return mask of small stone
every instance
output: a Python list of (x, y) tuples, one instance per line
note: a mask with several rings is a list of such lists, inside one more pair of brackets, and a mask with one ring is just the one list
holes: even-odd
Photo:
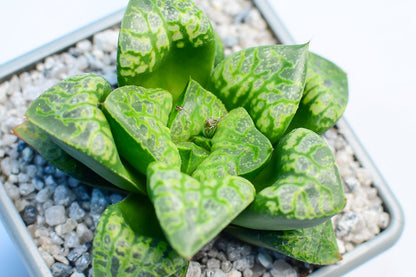
[(226, 260), (222, 262), (221, 264), (221, 268), (225, 273), (226, 271), (226, 273), (231, 271), (232, 267), (232, 263), (230, 261)]
[(186, 272), (186, 277), (200, 277), (201, 275), (201, 267), (199, 263), (194, 261), (190, 261), (187, 273)]
[(79, 272), (82, 272), (86, 270), (91, 263), (92, 259), (91, 254), (87, 252), (83, 254), (78, 258), (75, 263), (76, 270)]
[(69, 218), (71, 219), (66, 220), (66, 222), (55, 227), (55, 231), (60, 237), (64, 237), (68, 234), (72, 232), (77, 226), (77, 222), (73, 219)]
[(271, 270), (270, 271), (271, 275), (274, 277), (297, 277), (297, 273), (295, 269), (289, 264), (286, 261), (282, 260), (278, 260), (274, 262)]
[(76, 233), (78, 237), (81, 244), (84, 243), (88, 242), (93, 240), (94, 236), (93, 232), (89, 229), (88, 229), (86, 225), (82, 223), (81, 223), (77, 225)]
[(241, 272), (240, 272), (235, 269), (233, 269), (233, 270), (229, 272), (227, 276), (230, 277), (240, 277), (242, 276)]
[(115, 204), (121, 202), (124, 198), (125, 197), (120, 194), (116, 193), (112, 193), (109, 198), (110, 202), (110, 204)]
[(54, 277), (67, 277), (71, 275), (73, 271), (72, 267), (59, 262), (57, 262), (52, 265), (51, 270)]
[(81, 41), (76, 44), (76, 48), (82, 53), (88, 52), (92, 47), (92, 45), (91, 41), (87, 40), (83, 40)]
[(243, 277), (252, 277), (253, 275), (253, 271), (249, 268), (245, 268), (247, 269), (244, 269), (243, 273)]
[(86, 212), (79, 206), (78, 202), (72, 202), (72, 203), (69, 208), (69, 214), (70, 218), (71, 218), (78, 221), (83, 219), (86, 214)]
[(46, 223), (50, 226), (54, 226), (56, 225), (63, 224), (66, 220), (65, 214), (65, 210), (64, 206), (60, 205), (55, 205), (57, 206), (52, 206), (46, 209), (45, 212), (45, 219)]
[(106, 200), (104, 195), (100, 189), (94, 188), (92, 192), (91, 203), (91, 213), (98, 215), (101, 215), (102, 213), (108, 205), (107, 200)]
[(69, 277), (85, 277), (85, 274), (77, 272), (75, 272)]
[(66, 206), (70, 204), (75, 198), (75, 196), (73, 192), (65, 185), (58, 185), (55, 190), (54, 195), (54, 200), (57, 205), (62, 205)]
[(41, 247), (38, 249), (40, 254), (45, 262), (49, 268), (51, 268), (55, 261), (52, 255), (48, 253), (48, 252), (44, 250)]
[(264, 251), (260, 252), (259, 252), (257, 256), (257, 260), (264, 268), (268, 268), (272, 265), (273, 261), (272, 257), (266, 252)]
[(43, 167), (47, 162), (46, 159), (45, 159), (40, 155), (39, 154), (35, 156), (33, 161), (35, 165), (39, 167)]
[(21, 183), (19, 188), (20, 192), (21, 195), (26, 196), (33, 192), (35, 189), (34, 185), (31, 183)]
[(245, 257), (244, 257), (233, 262), (233, 267), (241, 272), (243, 272), (246, 268), (250, 268), (254, 266), (254, 257), (250, 255)]
[(80, 246), (80, 240), (76, 233), (75, 232), (71, 232), (65, 236), (65, 240), (64, 244), (66, 248), (75, 248), (79, 246)]
[(220, 261), (216, 259), (212, 258), (208, 260), (207, 263), (207, 267), (210, 269), (220, 268)]
[(45, 188), (46, 189), (42, 189), (37, 193), (36, 197), (36, 201), (40, 202), (38, 203), (43, 203), (47, 201), (49, 198), (51, 194), (49, 189)]
[[(5, 189), (8, 195), (12, 200), (16, 200), (20, 198), (20, 192), (19, 188), (15, 185), (9, 182), (6, 182), (4, 185)], [(0, 185), (3, 185), (1, 182), (0, 180)]]
[(48, 164), (48, 165), (44, 167), (44, 174), (50, 175), (54, 175), (55, 174), (55, 170), (56, 170), (54, 166), (50, 164)]
[(26, 164), (25, 170), (26, 174), (29, 178), (30, 180), (31, 178), (32, 182), (33, 184), (33, 179), (36, 178), (37, 172), (37, 167), (35, 165), (31, 164), (27, 165)]
[(34, 156), (34, 152), (32, 148), (30, 147), (25, 147), (23, 151), (22, 152), (22, 159), (26, 162), (28, 163), (31, 162)]
[(79, 186), (73, 189), (73, 190), (79, 201), (88, 201), (90, 200), (90, 196), (87, 191), (85, 187), (83, 186)]
[(74, 262), (82, 255), (88, 251), (88, 247), (84, 244), (77, 247), (75, 248), (69, 252), (68, 257), (69, 261)]
[(75, 188), (78, 187), (80, 182), (78, 182), (80, 181), (72, 177), (69, 177), (68, 180), (68, 184), (71, 188)]
[(38, 213), (38, 212), (35, 206), (31, 205), (29, 205), (24, 208), (22, 217), (24, 222), (27, 224), (25, 225), (30, 225), (36, 222), (37, 217)]
[(19, 198), (14, 201), (15, 206), (18, 212), (23, 212), (23, 211), (28, 204), (29, 204), (27, 200), (23, 198)]
[(217, 268), (213, 268), (215, 269), (207, 269), (205, 273), (205, 276), (210, 277), (225, 277), (227, 276), (224, 272)]

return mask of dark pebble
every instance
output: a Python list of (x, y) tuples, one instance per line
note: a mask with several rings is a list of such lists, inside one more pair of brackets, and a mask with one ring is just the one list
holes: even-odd
[(48, 165), (44, 167), (44, 174), (50, 175), (54, 175), (55, 173), (55, 167), (53, 165), (49, 164)]
[(22, 217), (26, 225), (30, 225), (36, 222), (37, 217), (38, 213), (38, 212), (35, 206), (29, 205), (24, 208), (24, 209)]
[(84, 244), (78, 247), (77, 247), (70, 251), (67, 257), (71, 262), (76, 262), (83, 254), (87, 252), (89, 248), (88, 245)]
[(76, 195), (78, 200), (81, 201), (88, 201), (90, 200), (90, 196), (87, 190), (84, 186), (79, 186), (75, 188), (72, 188)]
[(75, 263), (75, 267), (78, 272), (82, 272), (86, 270), (91, 263), (92, 260), (91, 255), (90, 253), (86, 252), (81, 257), (77, 259)]

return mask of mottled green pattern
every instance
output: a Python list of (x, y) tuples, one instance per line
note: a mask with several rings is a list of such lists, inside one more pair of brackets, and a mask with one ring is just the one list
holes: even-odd
[[(149, 222), (142, 219), (146, 219), (138, 214), (134, 223), (137, 227), (133, 229), (128, 223), (122, 213), (121, 207), (124, 203), (122, 202), (108, 207), (101, 216), (95, 232), (93, 246), (93, 273), (95, 277), (138, 276), (158, 277), (161, 276), (183, 276), (187, 269), (188, 261), (177, 254), (164, 239), (157, 238), (146, 235)], [(141, 210), (147, 214), (154, 215), (151, 205), (146, 205), (146, 199), (142, 198), (137, 204), (141, 208), (143, 200), (145, 206)], [(152, 220), (149, 216), (147, 220)], [(149, 225), (153, 227), (154, 223)]]
[(204, 124), (208, 119), (219, 119), (227, 113), (227, 111), (221, 101), (213, 94), (205, 89), (194, 80), (190, 79), (184, 92), (181, 97), (176, 103), (176, 107), (172, 112), (169, 125), (171, 132), (172, 140), (176, 142), (182, 141), (186, 141), (195, 136), (203, 134)]
[(49, 162), (62, 171), (86, 184), (96, 187), (113, 190), (119, 190), (119, 189), (102, 178), (89, 168), (73, 158), (59, 147), (49, 138), (47, 134), (35, 125), (28, 121), (26, 121), (14, 129), (13, 133), (32, 147)]
[(102, 111), (98, 106), (107, 96), (111, 91), (111, 87), (105, 79), (95, 74), (86, 74), (72, 77), (60, 82), (46, 91), (33, 102), (28, 109), (26, 115), (29, 120), (48, 134), (57, 145), (72, 156), (89, 167), (101, 176), (119, 187), (130, 191), (145, 192), (145, 187), (141, 180), (125, 168), (121, 161), (108, 123)]
[(178, 253), (187, 258), (190, 258), (221, 231), (226, 226), (253, 200), (255, 191), (250, 182), (243, 178), (236, 176), (226, 176), (223, 178), (214, 178), (201, 182), (179, 171), (167, 168), (162, 163), (152, 163), (148, 169), (148, 187), (149, 195), (155, 207), (156, 214), (170, 244)]
[(296, 111), (303, 92), (306, 72), (306, 61), (308, 50), (308, 44), (303, 45), (287, 45), (264, 46), (246, 49), (231, 55), (218, 65), (213, 72), (211, 89), (223, 102), (228, 110), (241, 106), (245, 108), (252, 117), (258, 129), (270, 139), (273, 144), (278, 141), (284, 133)]
[(179, 151), (181, 158), (181, 171), (187, 174), (191, 175), (200, 164), (209, 154), (208, 150), (199, 146), (192, 142), (180, 142), (176, 144), (176, 145)]
[(278, 155), (276, 171), (279, 177), (275, 183), (259, 192), (252, 205), (233, 222), (238, 225), (251, 228), (270, 230), (280, 230), (311, 227), (323, 222), (328, 218), (341, 211), (345, 204), (345, 199), (342, 182), (331, 149), (319, 135), (307, 129), (300, 128), (294, 130), (283, 138), (276, 149)]
[(130, 0), (121, 25), (119, 40), (117, 69), (119, 86), (133, 84), (148, 87), (159, 87), (167, 89), (173, 93), (175, 99), (183, 90), (190, 76), (203, 83), (207, 81), (213, 67), (215, 52), (215, 35), (208, 19), (203, 13), (192, 1), (178, 0), (168, 0), (164, 1), (156, 0)]
[(220, 120), (215, 133), (211, 141), (212, 145), (210, 154), (198, 167), (192, 176), (199, 180), (205, 180), (213, 177), (217, 178), (221, 178), (227, 175), (240, 175), (247, 178), (253, 177), (258, 170), (269, 160), (272, 150), (272, 146), (270, 142), (261, 132), (257, 130), (250, 116), (245, 109), (240, 107), (231, 111), (224, 117)]
[(224, 45), (220, 36), (216, 33), (215, 34), (215, 44), (216, 42), (215, 52), (214, 67), (220, 63), (225, 57), (225, 50)]
[(336, 65), (329, 61), (313, 53), (309, 53), (307, 75), (304, 93), (297, 112), (290, 125), (289, 129), (291, 130), (295, 128), (302, 127), (312, 130), (319, 134), (323, 133), (335, 124), (335, 123), (342, 115), (346, 107), (348, 100), (348, 83), (346, 73)]
[(327, 220), (326, 222), (313, 227), (294, 230), (278, 231), (260, 231), (256, 230), (232, 227), (226, 230), (227, 232), (243, 241), (284, 254), (298, 260), (312, 264), (324, 265), (336, 263), (342, 258), (339, 252), (335, 234), (331, 220)]
[(154, 161), (160, 161), (180, 168), (181, 160), (179, 153), (174, 143), (172, 142), (169, 129), (166, 126), (168, 115), (172, 105), (172, 98), (169, 92), (161, 89), (146, 89), (135, 86), (124, 86), (113, 91), (107, 98), (103, 105), (105, 113), (109, 122), (114, 135), (115, 141), (122, 157), (126, 159), (132, 166), (144, 174), (146, 174), (148, 164)]

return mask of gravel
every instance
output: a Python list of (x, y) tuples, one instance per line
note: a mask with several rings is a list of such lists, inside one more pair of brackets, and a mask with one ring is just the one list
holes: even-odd
[[(85, 186), (77, 180), (67, 176), (51, 165), (31, 148), (11, 133), (12, 129), (24, 121), (24, 114), (29, 104), (42, 92), (64, 78), (84, 72), (95, 72), (105, 77), (112, 85), (116, 85), (115, 67), (118, 29), (115, 27), (95, 35), (91, 40), (82, 40), (65, 52), (48, 57), (36, 65), (35, 69), (11, 77), (0, 85), (0, 185), (4, 185), (6, 191), (20, 213), (41, 254), (54, 276), (92, 276), (91, 266), (93, 234), (100, 215), (108, 205), (121, 201), (124, 195)], [(370, 173), (357, 162), (353, 150), (348, 144), (342, 134), (342, 130), (332, 128), (323, 135), (333, 150), (345, 185), (347, 204), (344, 210), (333, 218), (338, 243), (341, 253), (350, 251), (363, 242), (373, 238), (389, 224), (389, 214), (383, 211), (382, 202), (372, 184)], [(190, 264), (187, 277), (200, 276), (303, 276), (315, 270), (313, 266), (291, 259), (278, 253), (246, 244), (225, 235), (221, 234), (196, 254)], [(212, 18), (213, 26), (222, 38), (226, 47), (226, 55), (247, 47), (277, 43), (260, 14), (250, 1), (242, 0), (235, 1), (215, 0), (207, 1), (197, 0), (197, 4)]]

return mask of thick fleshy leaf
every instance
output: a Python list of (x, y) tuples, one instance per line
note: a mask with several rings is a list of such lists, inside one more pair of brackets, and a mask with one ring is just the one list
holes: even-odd
[(283, 138), (276, 149), (278, 155), (276, 171), (278, 178), (274, 184), (257, 193), (255, 201), (232, 223), (248, 228), (268, 230), (285, 230), (311, 227), (321, 223), (340, 211), (345, 205), (345, 199), (342, 182), (331, 150), (324, 140), (314, 132), (307, 129), (300, 128), (294, 130)]
[(163, 234), (157, 221), (152, 205), (148, 199), (143, 196), (131, 195), (120, 203), (109, 206), (101, 216), (95, 232), (93, 246), (93, 272), (95, 277), (104, 276), (151, 276), (155, 277), (162, 276), (184, 276), (187, 269), (188, 261), (176, 253), (169, 245), (167, 241), (163, 238)]
[(200, 164), (209, 154), (208, 150), (199, 146), (192, 142), (180, 142), (176, 144), (176, 145), (179, 151), (181, 158), (181, 171), (187, 174), (191, 175)]
[(152, 163), (148, 169), (148, 189), (150, 198), (155, 206), (156, 214), (168, 240), (173, 248), (180, 254), (189, 259), (205, 245), (223, 230), (254, 198), (255, 191), (250, 182), (241, 177), (228, 175), (223, 178), (214, 178), (201, 182), (177, 170), (167, 168), (163, 163)]
[(181, 94), (191, 76), (203, 85), (208, 81), (213, 67), (216, 48), (215, 34), (208, 18), (192, 1), (182, 0), (170, 0), (166, 1), (152, 0), (130, 0), (121, 25), (118, 46), (117, 72), (119, 86), (130, 85), (139, 85), (144, 87), (163, 88), (171, 91), (175, 100)]
[(160, 161), (180, 168), (181, 160), (179, 153), (175, 145), (172, 141), (169, 130), (166, 126), (170, 109), (172, 105), (172, 97), (168, 91), (160, 89), (147, 89), (136, 86), (125, 86), (115, 90), (108, 96), (103, 105), (103, 109), (112, 130), (116, 144), (121, 156), (125, 159), (135, 168), (144, 174), (146, 174), (148, 164), (154, 161)]
[(229, 56), (216, 67), (211, 78), (212, 82), (210, 90), (222, 100), (228, 110), (242, 106), (248, 111), (258, 129), (270, 139), (273, 144), (281, 138), (293, 117), (298, 107), (304, 87), (306, 72), (306, 65), (308, 50), (308, 44), (302, 45), (285, 45), (263, 46), (243, 50)]
[(119, 189), (98, 175), (85, 165), (75, 159), (64, 151), (51, 140), (47, 134), (38, 127), (30, 122), (26, 121), (14, 129), (13, 133), (23, 140), (33, 148), (49, 162), (62, 171), (88, 185), (101, 188), (113, 190), (119, 190)]
[(210, 154), (198, 167), (192, 176), (199, 180), (205, 180), (213, 177), (221, 178), (227, 175), (239, 175), (248, 178), (252, 177), (266, 164), (270, 157), (272, 150), (272, 146), (270, 142), (255, 126), (250, 116), (245, 109), (240, 107), (231, 111), (219, 121), (214, 135), (211, 141), (212, 145)]
[(243, 241), (278, 252), (298, 260), (312, 264), (323, 265), (332, 264), (338, 262), (341, 258), (338, 247), (335, 234), (331, 220), (327, 220), (326, 222), (313, 227), (293, 230), (277, 231), (263, 231), (248, 229), (237, 227), (230, 227), (226, 229), (227, 232)]
[(30, 122), (42, 129), (57, 145), (77, 160), (83, 163), (105, 179), (117, 186), (125, 190), (145, 193), (145, 184), (139, 176), (127, 169), (120, 159), (109, 125), (102, 111), (98, 106), (107, 96), (111, 91), (111, 87), (105, 79), (95, 74), (86, 74), (72, 77), (60, 82), (46, 91), (31, 104), (27, 111), (26, 115)]
[(215, 127), (205, 126), (205, 125), (210, 123), (210, 121), (217, 121), (228, 112), (227, 111), (221, 101), (213, 94), (205, 89), (198, 83), (194, 80), (190, 79), (184, 92), (176, 103), (176, 107), (172, 112), (169, 125), (171, 132), (172, 140), (176, 142), (183, 141), (187, 141), (194, 136), (201, 135), (208, 133), (215, 132)]
[(335, 124), (337, 120), (341, 117), (346, 107), (348, 100), (348, 83), (346, 73), (335, 64), (315, 54), (309, 53), (307, 73), (305, 88), (299, 107), (288, 129), (290, 130), (301, 127), (309, 129), (319, 134), (323, 133)]
[(217, 65), (225, 58), (224, 45), (220, 36), (216, 33), (215, 34), (215, 39), (216, 45), (215, 52), (214, 67)]

